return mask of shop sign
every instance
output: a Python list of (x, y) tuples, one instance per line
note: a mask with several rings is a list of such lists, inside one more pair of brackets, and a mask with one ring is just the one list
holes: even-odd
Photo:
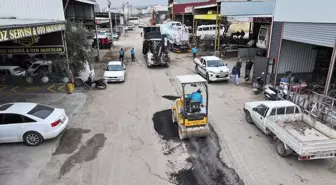
[(193, 7), (186, 7), (185, 9), (185, 13), (192, 13)]
[(63, 47), (45, 47), (39, 48), (35, 47), (33, 48), (0, 48), (0, 55), (15, 54), (27, 54), (32, 53), (37, 54), (56, 54), (65, 52)]
[(28, 37), (20, 39), (4, 42), (0, 42), (0, 55), (15, 54), (37, 53), (44, 54), (52, 54), (63, 53), (64, 51), (63, 41), (61, 32), (53, 32), (55, 33), (50, 33), (45, 35)]
[(50, 33), (65, 30), (65, 24), (55, 24), (53, 25), (35, 26), (23, 27), (19, 28), (1, 29), (0, 32), (0, 42), (3, 42), (12, 40), (19, 39), (27, 37), (31, 37)]

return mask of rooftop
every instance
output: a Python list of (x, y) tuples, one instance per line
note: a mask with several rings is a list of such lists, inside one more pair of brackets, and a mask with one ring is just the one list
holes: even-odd
[(107, 64), (110, 65), (121, 65), (123, 63), (120, 61), (111, 61)]
[(182, 84), (191, 83), (204, 83), (207, 81), (199, 75), (179, 75), (181, 76), (176, 76), (176, 77)]
[(50, 24), (63, 23), (64, 23), (64, 21), (58, 20), (40, 20), (22, 19), (6, 19), (0, 18), (0, 29), (5, 28), (13, 28), (17, 27), (34, 26)]

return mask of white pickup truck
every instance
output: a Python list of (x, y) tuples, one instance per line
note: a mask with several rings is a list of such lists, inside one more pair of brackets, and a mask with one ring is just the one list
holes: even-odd
[(246, 115), (246, 122), (256, 124), (265, 134), (274, 136), (277, 140), (276, 149), (278, 154), (283, 157), (287, 156), (294, 153), (298, 154), (298, 160), (307, 160), (331, 158), (336, 157), (336, 131), (328, 126), (314, 119), (307, 114), (303, 113), (297, 105), (289, 101), (258, 101), (254, 102), (247, 102), (244, 106), (244, 111)]
[(194, 59), (195, 67), (195, 72), (207, 79), (208, 84), (209, 83), (213, 81), (224, 81), (228, 82), (230, 79), (230, 70), (224, 62), (223, 60), (215, 56), (205, 56), (201, 57), (197, 57)]

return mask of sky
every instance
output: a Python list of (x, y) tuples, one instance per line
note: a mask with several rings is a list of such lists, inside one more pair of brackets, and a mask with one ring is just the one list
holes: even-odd
[[(167, 4), (168, 1), (166, 0), (110, 0), (111, 2), (111, 7), (116, 8), (118, 8), (122, 6), (122, 2), (126, 2), (127, 1), (134, 6), (141, 6), (155, 4)], [(100, 8), (108, 7), (107, 6), (107, 0), (96, 0), (100, 6)]]

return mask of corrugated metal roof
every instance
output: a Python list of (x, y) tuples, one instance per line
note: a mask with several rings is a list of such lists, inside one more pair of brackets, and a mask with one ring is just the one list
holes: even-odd
[(84, 3), (89, 4), (95, 5), (97, 3), (95, 1), (91, 0), (74, 0), (76, 1)]
[(0, 19), (0, 29), (5, 28), (12, 28), (19, 27), (40, 25), (55, 24), (59, 23), (63, 23), (66, 21), (48, 20), (37, 20), (19, 19)]
[[(216, 0), (208, 0), (204, 2), (192, 2), (193, 0), (191, 0), (191, 2), (190, 3), (180, 4), (175, 4), (174, 2), (173, 9), (173, 14), (182, 14), (186, 13), (185, 10), (188, 7), (200, 6), (205, 5), (216, 3)], [(193, 1), (197, 1), (195, 0)]]
[(16, 17), (16, 19), (24, 19), (37, 20), (41, 19), (48, 20), (65, 20), (64, 14), (63, 1), (61, 0), (0, 0), (0, 17)]
[(268, 16), (273, 14), (274, 1), (241, 1), (237, 2), (233, 1), (222, 1), (221, 4), (221, 15), (224, 16), (243, 16), (262, 15), (268, 15)]
[(333, 47), (335, 42), (336, 32), (336, 24), (330, 23), (298, 23), (291, 22), (287, 23), (284, 23), (283, 34), (283, 38), (289, 40), (300, 42), (317, 45), (329, 47)]
[(282, 40), (278, 69), (278, 73), (284, 73), (287, 71), (291, 71), (294, 73), (312, 73), (315, 67), (315, 61), (317, 52), (318, 51), (313, 49), (314, 45), (307, 44), (291, 41), (286, 40)]
[(194, 9), (201, 9), (206, 8), (217, 7), (217, 4), (209, 4), (209, 5), (195, 6), (194, 5)]

